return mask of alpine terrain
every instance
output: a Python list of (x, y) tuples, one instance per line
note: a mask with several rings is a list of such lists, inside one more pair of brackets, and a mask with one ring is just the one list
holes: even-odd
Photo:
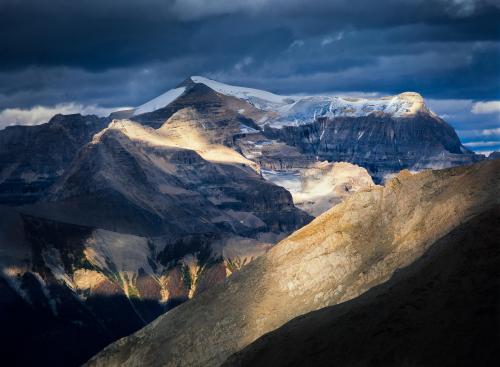
[[(495, 353), (498, 340), (497, 305), (498, 277), (493, 274), (498, 264), (498, 242), (495, 233), (500, 184), (500, 161), (494, 160), (463, 167), (412, 174), (404, 170), (382, 187), (376, 187), (354, 194), (285, 239), (223, 283), (167, 313), (139, 331), (112, 344), (88, 362), (88, 366), (219, 366), (234, 353), (300, 315), (348, 301), (353, 301), (303, 317), (262, 339), (228, 360), (228, 365), (271, 365), (279, 359), (277, 365), (300, 364), (316, 360), (328, 365), (330, 355), (340, 358), (341, 364), (348, 365), (372, 361), (394, 365), (417, 364), (421, 361), (443, 361), (445, 365), (452, 365), (462, 353), (472, 364), (494, 360), (494, 355), (484, 355), (480, 352)], [(469, 347), (454, 356), (431, 359), (435, 355), (462, 345)], [(360, 353), (346, 356), (347, 350), (335, 346), (338, 342), (355, 344)], [(443, 350), (437, 350), (431, 343), (446, 339), (447, 332), (453, 332), (453, 340), (445, 340)], [(411, 340), (415, 340), (414, 353), (397, 350), (397, 346), (406, 347)], [(371, 343), (359, 344), (358, 335), (366, 329)], [(396, 350), (376, 348), (386, 341), (393, 342)], [(458, 311), (453, 320), (445, 314), (448, 308)], [(453, 292), (467, 290), (474, 293), (460, 296)], [(473, 304), (474, 295), (486, 303)], [(482, 344), (470, 354), (472, 346), (467, 343)], [(432, 348), (423, 353), (418, 351), (428, 345)], [(409, 340), (399, 336), (406, 330)], [(481, 229), (494, 231), (481, 235)], [(374, 291), (369, 289), (388, 281)], [(391, 289), (390, 295), (383, 297), (387, 289)], [(419, 322), (412, 326), (411, 322), (417, 317)], [(342, 334), (343, 329), (350, 331), (348, 336)]]
[(283, 96), (255, 89), (230, 85), (194, 75), (167, 92), (135, 108), (117, 111), (106, 117), (59, 114), (38, 126), (10, 126), (0, 131), (0, 291), (1, 343), (5, 359), (19, 365), (79, 366), (115, 340), (119, 340), (89, 361), (89, 366), (218, 365), (243, 348), (251, 348), (226, 363), (247, 363), (255, 340), (300, 315), (354, 298), (390, 278), (397, 269), (411, 264), (443, 236), (496, 205), (498, 185), (498, 160), (487, 160), (464, 147), (452, 127), (427, 107), (421, 95), (411, 92), (380, 98), (358, 98), (335, 96)]

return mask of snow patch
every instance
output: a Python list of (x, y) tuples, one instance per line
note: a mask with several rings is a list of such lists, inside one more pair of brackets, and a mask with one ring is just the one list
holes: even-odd
[(161, 95), (142, 105), (138, 107), (134, 110), (134, 116), (145, 113), (151, 112), (167, 106), (183, 94), (185, 90), (185, 87), (180, 87), (178, 88), (172, 89)]
[(277, 95), (270, 92), (257, 89), (235, 86), (230, 85), (212, 80), (201, 76), (192, 76), (191, 79), (194, 83), (204, 84), (215, 91), (222, 94), (245, 100), (257, 108), (267, 111), (289, 103), (288, 98), (290, 97)]

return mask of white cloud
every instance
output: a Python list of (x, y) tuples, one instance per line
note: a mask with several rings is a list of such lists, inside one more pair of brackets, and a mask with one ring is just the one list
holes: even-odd
[(485, 129), (481, 131), (481, 135), (488, 136), (496, 135), (500, 135), (500, 126), (499, 128)]
[(85, 105), (77, 103), (64, 103), (53, 106), (35, 106), (28, 109), (10, 108), (0, 111), (0, 130), (11, 125), (35, 125), (47, 122), (50, 118), (59, 113), (62, 114), (69, 114), (80, 113), (85, 115), (94, 114), (100, 116), (106, 116), (115, 111), (127, 108), (126, 107), (116, 108), (105, 108), (95, 105)]
[(473, 141), (462, 144), (469, 147), (488, 147), (500, 145), (500, 140), (496, 141)]
[(242, 60), (235, 64), (234, 68), (238, 71), (240, 71), (246, 67), (247, 66), (253, 63), (254, 59), (252, 57), (246, 56), (248, 57), (244, 57)]
[(339, 41), (343, 39), (344, 34), (343, 32), (339, 32), (334, 36), (328, 36), (324, 38), (323, 39), (321, 43), (322, 46), (325, 46), (334, 42), (335, 42)]
[(497, 136), (500, 136), (500, 128), (488, 128), (486, 129), (480, 129), (462, 130), (458, 130), (457, 132), (461, 137), (466, 138), (473, 138), (480, 139), (485, 136), (490, 137), (493, 139)]
[(299, 39), (300, 40), (295, 40), (290, 44), (289, 49), (295, 48), (296, 47), (300, 48), (300, 47), (304, 46), (305, 42), (304, 41)]
[(475, 114), (487, 114), (500, 113), (500, 101), (490, 101), (486, 102), (476, 102), (472, 107), (471, 112)]

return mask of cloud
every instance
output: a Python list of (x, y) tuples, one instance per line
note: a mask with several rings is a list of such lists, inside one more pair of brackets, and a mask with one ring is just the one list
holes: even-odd
[(254, 60), (252, 57), (247, 56), (235, 64), (234, 68), (238, 71), (241, 71), (246, 67), (252, 64)]
[(210, 16), (236, 13), (239, 12), (257, 12), (266, 5), (273, 2), (269, 0), (254, 0), (250, 1), (246, 0), (212, 0), (208, 1), (204, 0), (174, 0), (171, 8), (172, 12), (184, 20), (191, 20), (198, 19)]
[(500, 140), (496, 140), (498, 141), (473, 141), (462, 144), (469, 147), (488, 147), (500, 145)]
[(321, 44), (323, 46), (325, 46), (334, 42), (339, 41), (343, 39), (344, 34), (343, 32), (339, 32), (339, 33), (332, 37), (333, 36), (328, 36), (322, 39)]
[(122, 0), (118, 3), (108, 0), (89, 0), (69, 3), (65, 0), (26, 0), (22, 1), (0, 0), (0, 109), (29, 109), (35, 106), (53, 106), (77, 101), (82, 105), (110, 106), (139, 105), (173, 87), (189, 75), (211, 76), (225, 82), (264, 89), (284, 94), (317, 94), (335, 91), (392, 94), (412, 90), (435, 100), (471, 100), (466, 109), (443, 108), (440, 114), (449, 116), (450, 124), (464, 130), (494, 128), (491, 116), (471, 114), (473, 101), (497, 100), (499, 95), (498, 80), (499, 76), (500, 38), (498, 34), (498, 0), (467, 1), (437, 0), (427, 7), (424, 0), (359, 0), (353, 8), (351, 0), (211, 0)]
[(299, 48), (303, 46), (304, 46), (305, 42), (302, 40), (295, 40), (290, 44), (289, 49), (291, 49), (295, 47), (299, 47)]
[(472, 113), (479, 114), (485, 114), (500, 113), (500, 101), (491, 101), (487, 102), (476, 102), (472, 107)]
[(84, 105), (77, 103), (67, 103), (63, 104), (59, 104), (51, 107), (43, 106), (37, 106), (27, 109), (11, 108), (0, 111), (0, 130), (11, 125), (36, 125), (44, 123), (57, 114), (69, 114), (80, 113), (84, 115), (94, 114), (100, 116), (107, 116), (112, 112), (127, 108), (105, 108), (94, 105)]
[(481, 135), (488, 136), (500, 136), (500, 126), (499, 128), (485, 129), (481, 131)]

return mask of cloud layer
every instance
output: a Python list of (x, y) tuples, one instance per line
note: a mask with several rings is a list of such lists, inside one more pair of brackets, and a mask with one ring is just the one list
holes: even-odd
[(36, 125), (47, 122), (50, 118), (59, 113), (64, 114), (69, 114), (80, 113), (90, 115), (107, 116), (112, 112), (127, 108), (104, 108), (94, 105), (84, 105), (76, 103), (62, 103), (51, 107), (41, 106), (36, 106), (27, 109), (15, 108), (7, 108), (0, 112), (0, 129), (13, 125)]
[(136, 106), (162, 93), (191, 75), (204, 75), (230, 83), (250, 86), (285, 94), (346, 92), (393, 94), (409, 90), (417, 91), (434, 102), (439, 113), (448, 115), (450, 123), (462, 131), (479, 131), (498, 127), (498, 102), (500, 98), (500, 3), (495, 0), (434, 0), (431, 7), (426, 0), (358, 0), (355, 7), (351, 0), (163, 0), (123, 1), (97, 0), (76, 1), (0, 0), (0, 112), (4, 125), (13, 121), (31, 123), (44, 113), (62, 105), (62, 113), (69, 106), (94, 106), (95, 110), (126, 106)]

